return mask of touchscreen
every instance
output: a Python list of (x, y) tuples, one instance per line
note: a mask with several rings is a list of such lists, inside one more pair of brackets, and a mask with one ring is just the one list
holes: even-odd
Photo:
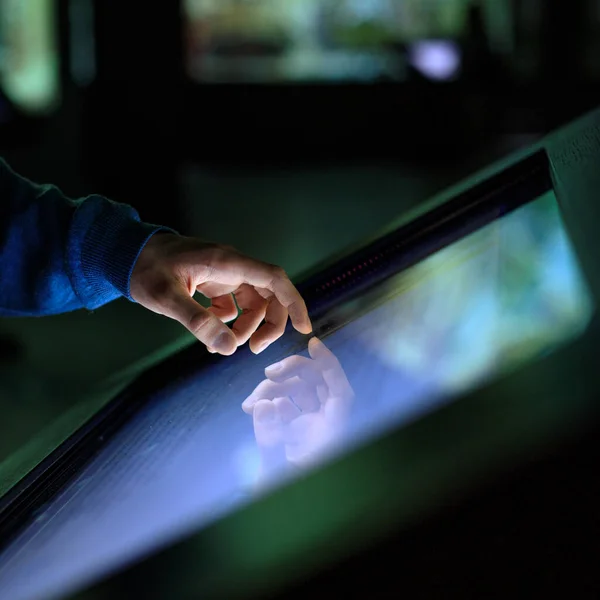
[(352, 302), (342, 302), (319, 323), (319, 335), (294, 348), (287, 336), (260, 356), (240, 353), (156, 392), (142, 410), (104, 446), (101, 452), (47, 505), (0, 556), (0, 597), (20, 600), (57, 597), (77, 590), (176, 540), (322, 462), (419, 417), (472, 388), (536, 359), (583, 333), (595, 310), (563, 225), (555, 195), (552, 191), (434, 254)]

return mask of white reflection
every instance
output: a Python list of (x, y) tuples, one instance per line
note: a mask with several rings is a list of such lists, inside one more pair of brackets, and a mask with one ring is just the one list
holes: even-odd
[(308, 344), (309, 357), (293, 355), (265, 369), (265, 378), (242, 404), (243, 410), (252, 415), (255, 438), (260, 452), (260, 480), (287, 466), (305, 467), (315, 464), (334, 448), (345, 428), (354, 398), (354, 392), (338, 359), (316, 336)]
[(438, 81), (445, 81), (454, 79), (459, 73), (461, 66), (461, 54), (457, 44), (450, 41), (440, 40), (426, 40), (416, 42), (412, 45), (410, 53), (410, 60), (413, 67), (420, 71), (427, 78)]

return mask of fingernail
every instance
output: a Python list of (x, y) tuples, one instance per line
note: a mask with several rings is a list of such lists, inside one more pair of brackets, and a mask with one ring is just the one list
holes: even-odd
[(283, 365), (280, 363), (276, 363), (272, 365), (271, 365), (266, 368), (266, 371), (273, 372), (273, 373), (277, 372), (281, 370)]
[(225, 353), (230, 352), (234, 349), (235, 343), (233, 339), (231, 334), (225, 333), (221, 333), (217, 338), (212, 346), (216, 351)]
[(255, 350), (255, 354), (259, 354), (263, 352), (268, 346), (270, 344), (266, 343), (261, 343)]

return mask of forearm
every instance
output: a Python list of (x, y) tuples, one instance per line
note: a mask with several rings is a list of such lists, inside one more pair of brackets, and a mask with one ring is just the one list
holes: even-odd
[(128, 206), (112, 202), (98, 195), (79, 200), (68, 199), (57, 187), (37, 185), (18, 175), (0, 159), (0, 313), (7, 315), (49, 315), (83, 308), (95, 309), (121, 296), (129, 297), (129, 278), (136, 258), (150, 236), (161, 228), (141, 223), (135, 210)]

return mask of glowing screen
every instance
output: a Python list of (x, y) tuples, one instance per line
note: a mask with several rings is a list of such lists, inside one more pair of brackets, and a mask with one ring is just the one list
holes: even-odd
[(0, 597), (21, 600), (55, 597), (76, 590), (203, 526), (301, 472), (433, 410), (464, 392), (544, 355), (581, 334), (590, 321), (594, 308), (563, 224), (553, 191), (434, 254), (358, 299), (340, 303), (325, 319), (331, 332), (295, 348), (286, 337), (259, 356), (246, 355), (219, 360), (216, 364), (155, 393), (146, 405), (56, 497), (0, 556)]

